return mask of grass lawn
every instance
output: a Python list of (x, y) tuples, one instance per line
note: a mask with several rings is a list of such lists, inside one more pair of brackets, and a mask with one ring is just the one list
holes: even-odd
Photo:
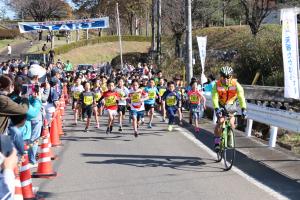
[(0, 40), (0, 50), (1, 52), (3, 48), (4, 49), (8, 44), (12, 44), (16, 41), (15, 40), (9, 39), (3, 39), (5, 40)]
[[(71, 50), (70, 52), (56, 56), (57, 60), (59, 58), (63, 60), (64, 61), (69, 60), (75, 65), (85, 63), (93, 64), (98, 63), (107, 62), (105, 61), (110, 61), (119, 54), (119, 43), (117, 42), (110, 42), (106, 43), (98, 44), (96, 45), (86, 46)], [(149, 42), (123, 42), (123, 53), (136, 52), (140, 52), (142, 53), (147, 52), (151, 45)]]

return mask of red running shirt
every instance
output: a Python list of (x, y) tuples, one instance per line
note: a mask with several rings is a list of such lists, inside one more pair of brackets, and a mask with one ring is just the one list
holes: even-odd
[(112, 91), (107, 91), (105, 92), (104, 92), (102, 97), (104, 98), (104, 105), (105, 109), (110, 110), (116, 110), (118, 109), (118, 105), (117, 100), (121, 99), (120, 98), (119, 93)]

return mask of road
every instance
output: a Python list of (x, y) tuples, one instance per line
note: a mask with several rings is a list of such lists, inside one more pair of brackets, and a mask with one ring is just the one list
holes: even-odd
[[(55, 149), (60, 158), (54, 162), (55, 169), (59, 175), (51, 180), (39, 179), (33, 179), (34, 186), (39, 186), (39, 194), (47, 199), (70, 199), (133, 200), (167, 199), (178, 200), (186, 199), (191, 200), (226, 199), (230, 200), (239, 199), (248, 200), (259, 199), (270, 200), (282, 197), (282, 196), (236, 170), (225, 172), (222, 164), (216, 163), (214, 158), (208, 150), (191, 141), (186, 136), (191, 136), (190, 132), (179, 127), (172, 132), (166, 132), (167, 124), (160, 122), (159, 117), (156, 117), (152, 130), (142, 126), (141, 135), (135, 139), (126, 119), (125, 131), (121, 134), (115, 129), (112, 134), (106, 135), (105, 118), (101, 118), (101, 130), (92, 129), (89, 133), (83, 133), (84, 123), (82, 122), (76, 127), (72, 125), (72, 116), (67, 112), (64, 129), (66, 134), (62, 139), (64, 146)], [(296, 197), (297, 193), (293, 193), (290, 197)], [(199, 133), (206, 137), (205, 133)]]

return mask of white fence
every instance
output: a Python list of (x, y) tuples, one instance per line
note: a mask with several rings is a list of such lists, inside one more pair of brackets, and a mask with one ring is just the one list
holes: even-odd
[[(275, 147), (276, 145), (276, 141), (278, 128), (280, 128), (291, 131), (295, 132), (300, 133), (300, 113), (298, 113), (290, 112), (273, 108), (271, 108), (260, 106), (254, 104), (248, 103), (247, 106), (247, 113), (248, 117), (247, 122), (246, 134), (249, 138), (251, 135), (253, 121), (259, 122), (265, 124), (270, 125), (270, 135), (269, 146), (271, 147)], [(207, 94), (204, 95), (207, 99), (207, 107), (213, 107), (212, 104), (211, 96)]]

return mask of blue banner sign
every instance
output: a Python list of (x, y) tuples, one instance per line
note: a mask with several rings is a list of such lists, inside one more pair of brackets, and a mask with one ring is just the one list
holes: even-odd
[(31, 32), (35, 31), (44, 30), (55, 31), (64, 30), (68, 31), (84, 29), (89, 29), (108, 28), (109, 26), (109, 17), (105, 17), (103, 18), (86, 19), (78, 20), (60, 21), (40, 22), (18, 22), (19, 29), (21, 33)]

